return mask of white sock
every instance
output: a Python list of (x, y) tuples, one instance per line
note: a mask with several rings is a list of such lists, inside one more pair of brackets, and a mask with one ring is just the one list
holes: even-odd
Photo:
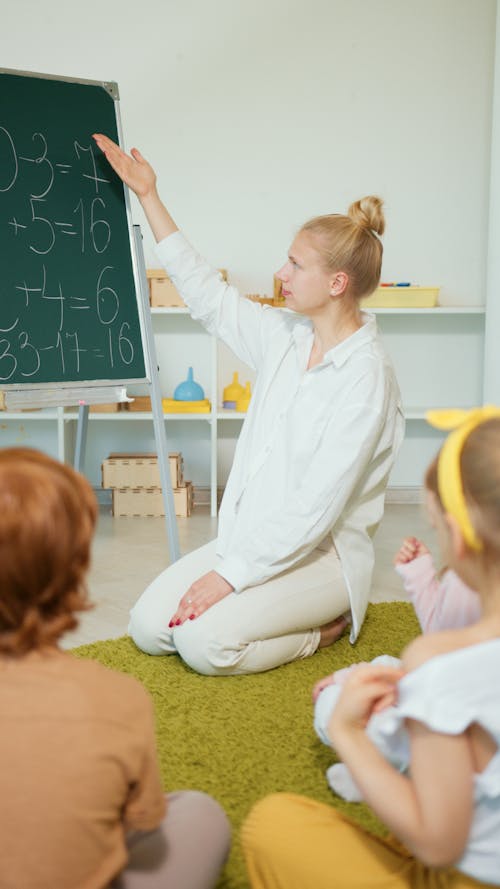
[(363, 798), (346, 765), (342, 763), (336, 763), (327, 769), (326, 774), (329, 785), (337, 794), (347, 801), (352, 802), (362, 802)]

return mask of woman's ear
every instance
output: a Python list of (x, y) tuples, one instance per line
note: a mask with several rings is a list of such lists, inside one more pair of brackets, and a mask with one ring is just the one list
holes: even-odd
[(332, 280), (330, 288), (330, 294), (333, 296), (339, 296), (343, 294), (346, 290), (349, 282), (349, 278), (346, 272), (338, 271), (340, 272), (336, 272)]

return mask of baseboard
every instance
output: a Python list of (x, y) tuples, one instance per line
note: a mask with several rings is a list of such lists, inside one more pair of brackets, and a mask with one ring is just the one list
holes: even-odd
[[(388, 487), (385, 500), (387, 504), (422, 504), (422, 487)], [(211, 494), (209, 486), (195, 486), (193, 493), (195, 506), (209, 506)], [(103, 507), (111, 507), (112, 503), (112, 493), (111, 489), (105, 489), (96, 486), (94, 489), (99, 505)], [(220, 503), (223, 494), (224, 488), (222, 487), (217, 490), (217, 502)]]
[(400, 487), (396, 486), (387, 488), (385, 500), (386, 504), (422, 504), (423, 500), (423, 492), (421, 487)]

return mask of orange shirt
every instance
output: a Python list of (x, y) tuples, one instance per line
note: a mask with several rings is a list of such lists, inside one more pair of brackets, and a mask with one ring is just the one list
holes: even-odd
[(32, 653), (20, 659), (0, 658), (0, 887), (10, 889), (103, 889), (121, 870), (128, 859), (124, 839), (126, 829), (152, 830), (160, 823), (165, 811), (165, 800), (157, 764), (152, 701), (138, 681), (91, 661), (77, 659), (70, 654), (55, 649)]

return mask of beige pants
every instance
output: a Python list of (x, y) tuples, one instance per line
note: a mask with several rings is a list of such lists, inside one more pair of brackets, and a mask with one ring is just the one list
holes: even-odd
[(229, 853), (231, 840), (229, 822), (223, 810), (216, 801), (206, 794), (196, 791), (181, 791), (167, 795), (168, 808), (166, 816), (159, 828), (149, 832), (133, 832), (128, 838), (129, 863), (122, 873), (112, 884), (110, 889), (180, 889), (213, 889)]
[(146, 653), (157, 655), (178, 652), (185, 662), (198, 672), (208, 675), (229, 675), (265, 671), (294, 660), (312, 655), (318, 648), (320, 637), (319, 628), (349, 610), (349, 599), (338, 556), (332, 542), (328, 539), (297, 566), (261, 584), (227, 596), (199, 617), (178, 627), (169, 628), (168, 623), (176, 610), (178, 601), (194, 581), (212, 569), (217, 570), (216, 541), (212, 542), (190, 553), (168, 567), (145, 591), (132, 610), (129, 631), (136, 644)]
[(375, 838), (345, 818), (334, 808), (307, 798), (290, 794), (275, 794), (262, 800), (254, 806), (242, 828), (243, 847), (252, 889), (477, 889), (486, 885), (460, 873), (453, 868), (430, 868), (418, 861), (396, 840)]

